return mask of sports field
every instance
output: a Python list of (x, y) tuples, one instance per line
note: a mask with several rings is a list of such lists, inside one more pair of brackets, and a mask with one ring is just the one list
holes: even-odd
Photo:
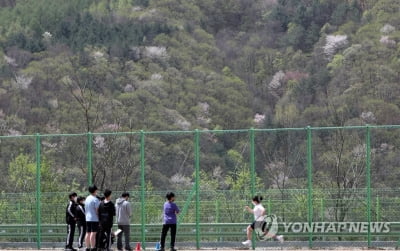
[[(370, 250), (368, 251), (395, 250), (393, 249), (378, 249), (358, 248), (351, 249), (347, 248), (341, 248), (339, 247), (331, 249), (306, 249), (298, 248), (300, 249), (292, 248), (288, 248), (283, 248), (257, 248), (254, 250), (272, 250), (270, 251), (277, 250), (296, 250), (309, 251), (307, 250), (314, 251), (321, 251), (332, 250), (349, 251), (353, 251)], [(45, 248), (41, 249), (19, 249), (15, 248), (17, 249), (0, 249), (1, 250), (7, 251), (18, 250), (40, 251), (41, 250), (64, 250), (63, 248), (53, 249), (49, 249)], [(250, 249), (199, 249), (202, 250), (214, 250), (229, 251), (248, 250), (252, 250)], [(192, 251), (197, 249), (186, 249), (184, 250), (178, 250), (181, 251)], [(117, 249), (112, 249), (115, 250)]]

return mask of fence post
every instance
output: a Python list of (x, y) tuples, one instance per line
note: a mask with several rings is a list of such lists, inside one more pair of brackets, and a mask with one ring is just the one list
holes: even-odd
[[(324, 198), (321, 198), (320, 201), (321, 205), (320, 206), (321, 222), (324, 222), (325, 216), (324, 218), (325, 208)], [(325, 242), (326, 238), (324, 235), (322, 238), (323, 242), (324, 240)]]
[(320, 215), (321, 221), (322, 222), (324, 222), (324, 214), (325, 210), (324, 205), (324, 198), (321, 198), (320, 201), (320, 211), (321, 217)]
[(18, 219), (19, 219), (18, 223), (21, 224), (23, 223), (22, 219), (22, 215), (21, 202), (18, 202)]
[(200, 176), (200, 138), (200, 134), (198, 129), (196, 129), (195, 132), (195, 179), (196, 199), (195, 207), (196, 219), (196, 248), (200, 250), (200, 227), (199, 223), (200, 219), (200, 198), (199, 194), (200, 190), (199, 188)]
[[(255, 196), (255, 132), (254, 128), (252, 128), (249, 130), (250, 142), (250, 164), (251, 182), (251, 197)], [(252, 248), (254, 251), (255, 247), (255, 237), (253, 233), (252, 238)]]
[(145, 232), (145, 185), (146, 187), (145, 180), (145, 133), (142, 129), (140, 132), (140, 157), (141, 177), (141, 241), (143, 249), (145, 249), (145, 237), (146, 239)]
[[(218, 223), (220, 222), (220, 212), (219, 214), (220, 208), (220, 202), (218, 198), (215, 202), (216, 202), (216, 216), (215, 220), (217, 224)], [(216, 241), (222, 241), (222, 240), (221, 236), (220, 238), (221, 228), (218, 228), (218, 236), (220, 237), (217, 237)]]
[(380, 222), (380, 202), (379, 195), (377, 195), (376, 198), (376, 221), (379, 222)]
[(368, 248), (372, 247), (371, 246), (371, 195), (371, 157), (370, 153), (371, 147), (371, 140), (370, 129), (369, 125), (366, 125), (366, 164), (367, 194), (367, 212), (368, 230), (367, 234), (368, 242)]
[(255, 196), (255, 132), (254, 128), (252, 128), (249, 130), (250, 136), (250, 159), (251, 177), (251, 196)]
[(92, 150), (93, 134), (90, 132), (88, 132), (87, 135), (87, 169), (88, 175), (87, 173), (88, 182), (88, 186), (91, 186), (93, 183), (93, 175), (92, 158)]
[(272, 207), (272, 202), (270, 197), (268, 200), (267, 209), (268, 215), (270, 215), (272, 210), (271, 211)]
[(37, 248), (40, 249), (41, 247), (41, 142), (40, 135), (38, 132), (36, 135), (36, 208), (37, 234)]
[[(312, 178), (312, 129), (309, 125), (307, 128), (307, 173), (308, 193), (308, 223), (310, 227), (312, 225), (313, 217), (313, 192), (312, 187), (313, 189)], [(309, 231), (309, 248), (312, 248), (312, 241), (313, 235), (312, 231)]]

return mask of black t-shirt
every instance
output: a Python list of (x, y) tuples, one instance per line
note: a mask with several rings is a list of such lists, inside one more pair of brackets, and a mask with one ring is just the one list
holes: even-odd
[(115, 207), (113, 202), (109, 201), (108, 202), (102, 201), (100, 204), (98, 211), (99, 213), (99, 222), (101, 227), (106, 228), (111, 228), (113, 224), (113, 216), (115, 216)]

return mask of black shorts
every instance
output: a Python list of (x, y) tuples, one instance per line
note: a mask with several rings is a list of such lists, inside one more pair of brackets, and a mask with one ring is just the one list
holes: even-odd
[(257, 228), (261, 228), (262, 231), (267, 231), (270, 229), (266, 228), (267, 224), (265, 221), (255, 221), (249, 226), (254, 230), (257, 226)]
[(99, 222), (97, 222), (87, 221), (86, 224), (86, 232), (98, 232), (99, 228)]

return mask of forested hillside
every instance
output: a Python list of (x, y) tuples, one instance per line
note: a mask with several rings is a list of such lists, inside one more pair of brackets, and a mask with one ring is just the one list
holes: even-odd
[(255, 1), (233, 0), (180, 1), (176, 0), (62, 1), (55, 0), (17, 1), (3, 1), (0, 15), (1, 21), (0, 44), (1, 52), (1, 122), (4, 134), (101, 131), (192, 129), (196, 128), (225, 129), (248, 128), (255, 125), (255, 114), (266, 116), (263, 121), (256, 120), (259, 127), (285, 127), (315, 125), (394, 124), (399, 122), (398, 51), (397, 47), (400, 2), (393, 0), (259, 0)]
[[(400, 46), (400, 1), (396, 0), (110, 0), (34, 0), (1, 0), (0, 19), (0, 126), (2, 135), (128, 131), (147, 130), (237, 129), (254, 127), (261, 128), (379, 124), (400, 124)], [(213, 139), (221, 144), (217, 149), (210, 149), (203, 167), (208, 173), (222, 166), (223, 176), (235, 169), (233, 163), (238, 163), (235, 153), (240, 153), (244, 144), (239, 137), (235, 143), (227, 137)], [(167, 156), (168, 149), (178, 148), (185, 152), (191, 142), (168, 139), (155, 139), (153, 145), (165, 144), (165, 149), (158, 152), (161, 158)], [(273, 158), (257, 157), (259, 170), (279, 165), (289, 166), (288, 155)], [(146, 163), (155, 171), (154, 180), (168, 173), (150, 161)], [(190, 177), (193, 171), (182, 171), (183, 164), (168, 171)], [(279, 139), (263, 139), (266, 145), (275, 145), (279, 150)], [(68, 165), (55, 156), (47, 160), (63, 167)], [(355, 140), (353, 144), (342, 146), (349, 153), (357, 147)], [(112, 168), (115, 161), (111, 157), (104, 165)], [(325, 142), (334, 141), (333, 137), (320, 138)], [(9, 165), (4, 159), (2, 167), (8, 171)], [(105, 166), (102, 176), (96, 176), (99, 180), (107, 174)], [(117, 158), (121, 163), (125, 157), (122, 153)], [(77, 166), (74, 175), (83, 173)], [(222, 152), (227, 153), (230, 162), (224, 158)], [(266, 185), (271, 187), (273, 182), (266, 180)], [(125, 168), (137, 167), (137, 162)], [(336, 168), (347, 166), (339, 163)], [(170, 162), (182, 163), (181, 159)], [(384, 135), (388, 140), (393, 135)], [(223, 189), (233, 184), (224, 184)], [(132, 146), (125, 142), (124, 147)]]

